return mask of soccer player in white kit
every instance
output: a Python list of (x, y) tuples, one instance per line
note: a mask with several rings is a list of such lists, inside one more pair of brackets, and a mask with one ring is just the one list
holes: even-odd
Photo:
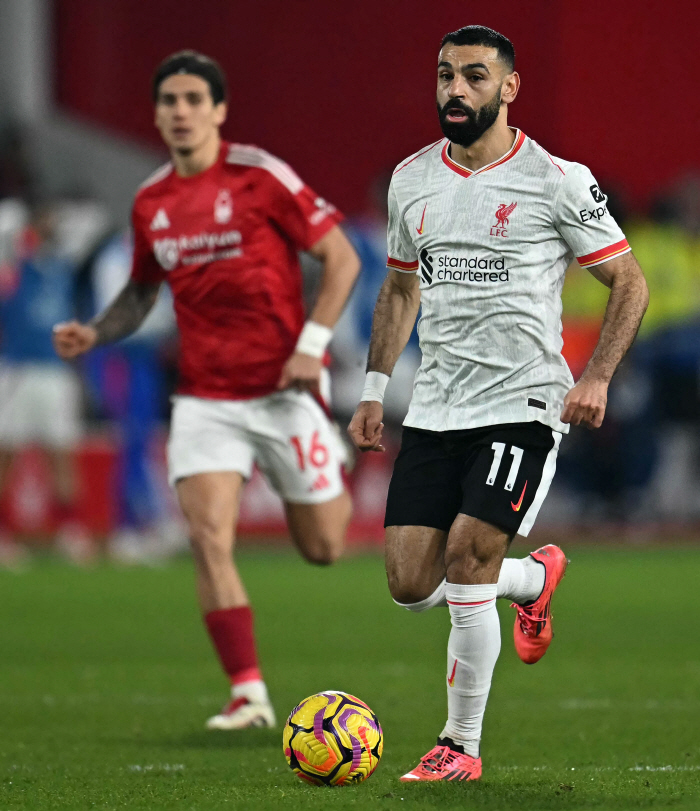
[[(604, 417), (609, 380), (634, 339), (649, 299), (645, 280), (623, 234), (607, 210), (606, 199), (587, 167), (553, 157), (523, 133), (507, 125), (508, 108), (519, 90), (512, 43), (502, 35), (482, 26), (469, 26), (444, 36), (438, 60), (437, 106), (444, 137), (398, 165), (389, 190), (388, 275), (376, 303), (365, 390), (348, 430), (357, 447), (381, 452), (383, 392), (421, 306), (418, 328), (422, 357), (388, 495), (386, 514), (386, 568), (393, 600), (413, 612), (447, 604), (452, 623), (447, 660), (448, 720), (435, 745), (402, 780), (475, 780), (481, 776), (480, 742), (482, 723), (494, 667), (500, 651), (500, 628), (495, 602), (498, 597), (510, 598), (517, 610), (513, 637), (518, 654), (527, 664), (539, 661), (552, 639), (550, 603), (568, 562), (559, 547), (549, 544), (523, 560), (503, 559), (514, 534), (528, 535), (553, 479), (559, 442), (571, 424), (599, 428)], [(562, 354), (560, 295), (566, 269), (574, 257), (611, 291), (598, 344), (580, 380), (575, 384)]]

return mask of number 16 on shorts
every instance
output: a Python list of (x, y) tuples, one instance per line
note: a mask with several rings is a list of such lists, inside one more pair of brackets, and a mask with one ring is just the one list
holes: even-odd
[(327, 446), (320, 441), (318, 429), (313, 432), (309, 446), (305, 447), (302, 437), (298, 436), (291, 436), (290, 441), (296, 453), (298, 465), (301, 471), (305, 471), (309, 465), (315, 468), (322, 468), (329, 462), (329, 452)]

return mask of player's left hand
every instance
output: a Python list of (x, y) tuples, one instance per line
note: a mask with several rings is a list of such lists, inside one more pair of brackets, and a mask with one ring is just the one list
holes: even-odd
[(562, 422), (574, 425), (585, 424), (588, 428), (595, 429), (602, 425), (606, 410), (608, 381), (588, 380), (582, 378), (567, 394), (564, 400), (564, 408), (560, 418)]
[(278, 389), (296, 388), (302, 390), (319, 391), (321, 374), (323, 367), (322, 359), (296, 352), (292, 355), (285, 364), (277, 385)]

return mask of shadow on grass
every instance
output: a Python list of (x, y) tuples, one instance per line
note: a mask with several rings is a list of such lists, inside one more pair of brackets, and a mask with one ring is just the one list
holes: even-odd
[(205, 730), (189, 732), (181, 737), (157, 741), (158, 745), (169, 748), (217, 749), (255, 749), (272, 747), (282, 749), (282, 738), (279, 730), (263, 729), (247, 729), (238, 731), (209, 731)]

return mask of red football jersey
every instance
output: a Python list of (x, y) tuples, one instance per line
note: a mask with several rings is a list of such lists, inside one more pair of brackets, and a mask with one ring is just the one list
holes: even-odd
[(132, 215), (134, 239), (132, 278), (138, 282), (168, 282), (172, 290), (181, 340), (178, 393), (207, 398), (246, 399), (273, 393), (285, 362), (293, 352), (305, 318), (302, 297), (302, 279), (297, 251), (309, 249), (343, 218), (336, 209), (313, 192), (285, 163), (255, 146), (223, 143), (219, 158), (212, 167), (192, 177), (179, 177), (170, 163), (163, 167), (144, 183), (136, 195)]

